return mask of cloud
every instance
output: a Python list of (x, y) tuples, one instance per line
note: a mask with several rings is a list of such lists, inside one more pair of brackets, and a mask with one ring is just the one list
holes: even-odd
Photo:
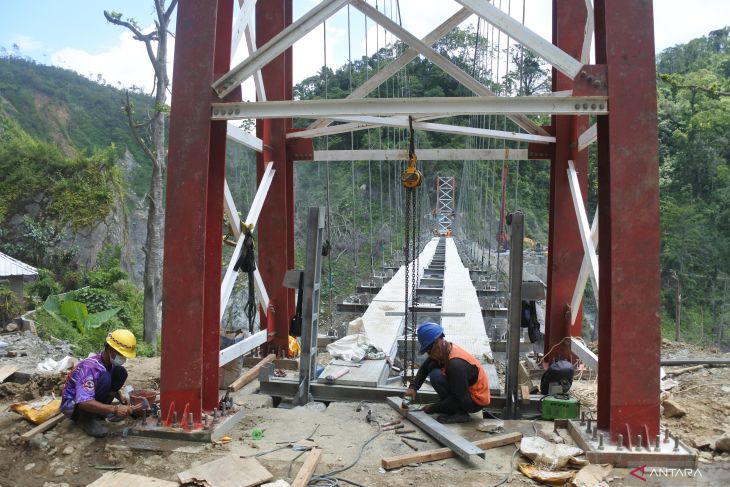
[(22, 53), (26, 53), (29, 51), (34, 51), (39, 50), (43, 48), (43, 43), (40, 41), (29, 36), (21, 34), (15, 34), (9, 38), (10, 45), (17, 45)]
[[(82, 75), (94, 80), (100, 75), (110, 85), (128, 88), (134, 86), (141, 87), (148, 93), (152, 90), (154, 81), (154, 71), (148, 57), (146, 49), (142, 42), (134, 40), (131, 33), (126, 31), (120, 34), (118, 43), (106, 50), (93, 54), (85, 50), (69, 48), (61, 49), (50, 54), (50, 60), (52, 64), (67, 68), (75, 71)], [(174, 39), (168, 38), (168, 73), (171, 78), (174, 49)]]

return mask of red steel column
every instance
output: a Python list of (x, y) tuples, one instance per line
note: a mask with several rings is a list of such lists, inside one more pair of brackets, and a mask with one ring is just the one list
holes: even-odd
[[(220, 308), (222, 245), (221, 231), (224, 208), (224, 193), (227, 121), (222, 121), (211, 122), (211, 140), (208, 193), (207, 198), (206, 240), (205, 299), (203, 349), (203, 382), (202, 387), (203, 409), (210, 412), (218, 406), (220, 331)], [(214, 78), (218, 78), (230, 70), (231, 46), (233, 15), (233, 0), (218, 0), (218, 8), (214, 60)], [(239, 88), (224, 99), (228, 101), (241, 101)]]
[[(176, 42), (169, 136), (164, 259), (164, 287), (161, 374), (160, 384), (163, 417), (168, 418), (174, 408), (183, 424), (183, 411), (192, 412), (196, 421), (200, 420), (203, 403), (203, 384), (217, 377), (218, 315), (220, 279), (220, 234), (222, 211), (225, 129), (210, 122), (210, 104), (213, 99), (212, 85), (215, 70), (223, 68), (216, 60), (216, 45), (223, 46), (219, 56), (230, 55), (230, 31), (217, 33), (217, 22), (231, 22), (232, 0), (221, 0), (222, 10), (219, 18), (218, 0), (199, 1), (183, 0), (178, 5), (176, 28)], [(209, 349), (214, 336), (215, 346), (214, 362)], [(212, 245), (213, 240), (211, 227), (215, 228), (217, 243)], [(207, 292), (213, 283), (217, 291)], [(209, 319), (214, 309), (215, 320)]]
[(659, 184), (653, 13), (652, 2), (641, 0), (595, 0), (596, 39), (596, 61), (607, 65), (609, 115), (598, 117), (599, 242), (599, 333), (598, 426), (610, 429), (612, 441), (621, 432), (627, 441), (634, 441), (637, 434), (642, 434), (645, 441), (659, 432), (659, 379), (661, 334), (659, 317), (660, 271)]
[[(294, 311), (294, 292), (281, 286), (286, 270), (294, 268), (293, 187), (293, 163), (287, 158), (286, 143), (287, 127), (292, 121), (284, 119), (272, 119), (267, 122), (269, 160), (264, 160), (263, 154), (257, 157), (257, 175), (260, 180), (267, 162), (273, 161), (276, 172), (262, 210), (258, 225), (259, 266), (266, 288), (275, 311), (274, 322), (275, 335), (271, 343), (274, 349), (287, 349), (289, 322)], [(265, 2), (258, 2), (256, 8), (256, 43), (261, 46), (280, 32), (291, 22), (292, 0), (270, 0)], [(291, 100), (292, 89), (291, 84), (291, 53), (287, 51), (273, 60), (261, 70), (266, 94), (268, 100)], [(264, 135), (264, 121), (257, 120), (257, 134), (261, 139)]]
[[(557, 356), (570, 357), (569, 344), (564, 342), (559, 347), (554, 347), (568, 336), (580, 336), (582, 327), (582, 307), (578, 310), (575, 324), (571, 327), (569, 309), (584, 253), (567, 175), (568, 160), (574, 160), (584, 201), (587, 193), (587, 150), (577, 153), (577, 139), (579, 134), (587, 125), (587, 116), (552, 116), (552, 124), (556, 138), (555, 149), (551, 165), (548, 259), (545, 353), (555, 348), (549, 359)], [(553, 0), (553, 43), (575, 58), (580, 60), (587, 14), (584, 0)], [(553, 68), (553, 91), (573, 90), (574, 81)]]

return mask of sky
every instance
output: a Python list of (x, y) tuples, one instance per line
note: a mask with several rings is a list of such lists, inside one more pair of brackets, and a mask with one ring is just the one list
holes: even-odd
[[(139, 86), (149, 90), (153, 83), (153, 72), (142, 43), (133, 39), (131, 34), (123, 28), (107, 23), (103, 15), (104, 10), (117, 11), (138, 21), (145, 33), (153, 26), (154, 8), (151, 0), (35, 0), (31, 2), (4, 0), (0, 15), (0, 50), (32, 58), (38, 62), (69, 68), (96, 81), (99, 76), (109, 84), (120, 87)], [(325, 63), (325, 37), (326, 41), (326, 64), (333, 69), (369, 53), (396, 39), (352, 7), (349, 11), (350, 28), (348, 37), (348, 8), (343, 9), (328, 20), (324, 29), (321, 25), (294, 45), (294, 82), (315, 74)], [(700, 36), (730, 24), (730, 0), (654, 0), (655, 46), (657, 52)], [(399, 3), (403, 26), (421, 38), (461, 7), (451, 0), (367, 0), (372, 5), (378, 4), (379, 9), (393, 18)], [(494, 0), (492, 2), (522, 22), (523, 1), (525, 3), (525, 25), (549, 40), (551, 36), (551, 0)], [(294, 16), (295, 20), (321, 0), (294, 0)], [(242, 42), (232, 62), (237, 63), (245, 58), (246, 48)], [(244, 99), (253, 99), (253, 84), (249, 81), (244, 84)], [(477, 23), (474, 16), (463, 25)], [(174, 39), (170, 45), (170, 59), (174, 51)], [(500, 42), (505, 47), (507, 40), (505, 35)]]

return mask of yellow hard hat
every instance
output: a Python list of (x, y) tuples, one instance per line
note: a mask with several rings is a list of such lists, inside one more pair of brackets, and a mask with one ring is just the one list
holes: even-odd
[(131, 331), (124, 329), (118, 329), (109, 333), (106, 338), (106, 343), (126, 358), (134, 358), (136, 355), (136, 348), (137, 342), (135, 336)]

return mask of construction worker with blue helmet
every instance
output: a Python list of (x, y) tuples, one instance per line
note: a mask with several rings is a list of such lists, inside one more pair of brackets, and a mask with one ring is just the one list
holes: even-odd
[(440, 398), (437, 403), (427, 405), (421, 410), (429, 414), (439, 413), (437, 420), (442, 423), (455, 423), (468, 422), (470, 418), (469, 414), (477, 412), (490, 403), (490, 392), (486, 374), (479, 360), (459, 346), (445, 339), (444, 329), (441, 324), (429, 322), (420, 325), (416, 331), (420, 347), (419, 354), (427, 354), (427, 358), (420, 367), (414, 380), (403, 395), (415, 401), (416, 394), (427, 378)]

